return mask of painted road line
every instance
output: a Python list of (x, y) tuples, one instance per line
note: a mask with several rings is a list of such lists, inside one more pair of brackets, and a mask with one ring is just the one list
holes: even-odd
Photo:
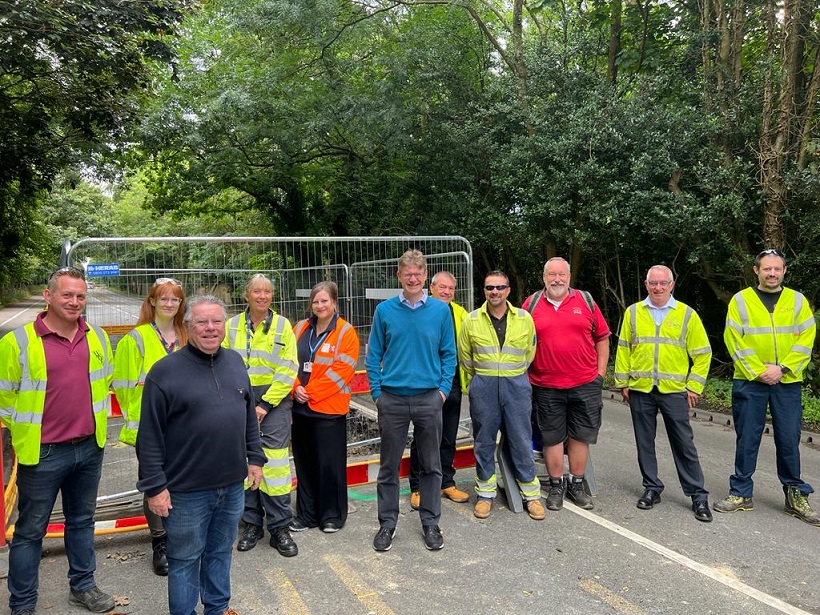
[(811, 615), (810, 613), (754, 588), (714, 568), (698, 562), (689, 558), (593, 513), (579, 508), (570, 502), (566, 502), (564, 508), (589, 520), (644, 547), (661, 555), (666, 558), (703, 575), (747, 596), (788, 615)]
[(272, 588), (278, 599), (277, 612), (287, 613), (289, 615), (310, 615), (311, 612), (290, 580), (281, 569), (272, 569), (266, 568), (260, 570), (264, 578)]
[(392, 609), (384, 602), (380, 598), (378, 592), (364, 581), (360, 575), (343, 560), (341, 556), (335, 555), (327, 555), (323, 558), (337, 576), (351, 592), (355, 598), (365, 606), (368, 610), (368, 615), (394, 615)]
[(582, 579), (578, 584), (583, 590), (593, 595), (609, 606), (618, 613), (624, 613), (632, 615), (642, 615), (643, 611), (639, 607), (602, 585), (591, 579)]
[(17, 313), (1, 323), (0, 322), (0, 327), (2, 327), (9, 323), (28, 311), (34, 310), (40, 312), (43, 308), (39, 304), (34, 306), (26, 308)]

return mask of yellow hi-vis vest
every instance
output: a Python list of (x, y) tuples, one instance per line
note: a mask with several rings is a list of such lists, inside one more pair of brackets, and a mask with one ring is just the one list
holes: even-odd
[(466, 375), (467, 385), (475, 375), (502, 377), (513, 377), (525, 374), (535, 355), (535, 329), (532, 317), (526, 310), (515, 308), (507, 301), (507, 324), (504, 346), (499, 348), (499, 341), (492, 324), (486, 302), (479, 309), (475, 310), (463, 321), (457, 342), (459, 359), (462, 370)]
[(160, 359), (168, 354), (151, 324), (147, 323), (134, 328), (118, 342), (114, 362), (114, 373), (112, 387), (115, 393), (125, 420), (118, 439), (128, 445), (135, 445), (141, 414), (141, 403), (145, 378), (151, 367)]
[(816, 322), (809, 303), (801, 293), (788, 288), (783, 289), (771, 315), (753, 288), (749, 287), (734, 295), (729, 304), (723, 339), (734, 363), (734, 379), (754, 380), (765, 371), (767, 364), (776, 364), (789, 368), (782, 378), (781, 383), (802, 382), (803, 372), (811, 357), (816, 331)]
[(710, 365), (712, 353), (707, 334), (699, 316), (692, 308), (678, 301), (675, 308), (670, 309), (660, 326), (655, 325), (650, 308), (642, 302), (631, 305), (625, 313), (620, 332), (615, 364), (615, 383), (617, 387), (649, 393), (656, 386), (660, 393), (673, 393), (688, 390), (698, 394), (703, 392)]
[(289, 320), (273, 312), (270, 326), (265, 333), (263, 323), (255, 329), (248, 349), (246, 317), (247, 311), (230, 318), (227, 324), (227, 334), (222, 343), (223, 347), (230, 348), (238, 352), (245, 362), (252, 387), (268, 386), (266, 393), (262, 396), (263, 400), (275, 408), (290, 393), (298, 374), (298, 362), (296, 340)]
[[(5, 335), (0, 342), (0, 420), (11, 430), (13, 446), (19, 462), (24, 465), (34, 465), (39, 464), (42, 423), (47, 385), (47, 369), (42, 339), (36, 333), (32, 322)], [(88, 375), (91, 387), (92, 409), (95, 421), (95, 434), (97, 445), (103, 449), (106, 439), (106, 425), (110, 407), (109, 387), (113, 374), (113, 354), (107, 334), (99, 327), (88, 325), (90, 329), (86, 333), (89, 352)]]
[[(455, 324), (455, 335), (457, 340), (460, 334), (463, 322), (469, 315), (465, 308), (454, 302), (450, 302)], [(459, 379), (462, 393), (466, 393), (469, 380), (463, 368), (459, 368)]]

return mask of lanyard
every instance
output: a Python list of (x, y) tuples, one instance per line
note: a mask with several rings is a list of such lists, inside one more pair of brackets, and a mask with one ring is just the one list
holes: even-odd
[(169, 343), (167, 342), (156, 324), (156, 322), (152, 321), (151, 324), (153, 328), (157, 334), (160, 340), (163, 347), (167, 354), (171, 354), (179, 345), (178, 339), (175, 339), (173, 343)]
[(310, 353), (310, 361), (313, 361), (315, 354), (318, 350), (324, 340), (330, 333), (330, 328), (327, 329), (321, 334), (316, 337), (316, 341), (314, 345), (310, 340), (314, 339), (316, 333), (315, 328), (311, 327), (310, 334), (308, 340), (308, 345)]
[[(255, 330), (252, 321), (249, 308), (245, 312), (246, 320), (246, 366), (249, 366), (250, 362), (252, 339), (255, 333)], [(273, 310), (269, 309), (263, 325), (263, 333), (266, 334), (269, 330), (272, 322), (273, 314)]]

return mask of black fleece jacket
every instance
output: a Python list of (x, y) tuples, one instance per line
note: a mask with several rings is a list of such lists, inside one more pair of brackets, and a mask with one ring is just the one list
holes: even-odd
[(209, 355), (188, 344), (178, 351), (164, 357), (152, 366), (145, 381), (140, 422), (136, 445), (139, 467), (137, 488), (151, 497), (164, 490), (186, 492), (220, 488), (242, 481), (247, 475), (247, 464), (263, 466), (266, 460), (261, 447), (259, 428), (255, 413), (255, 403), (248, 376), (242, 358), (234, 351), (220, 348), (214, 355)]

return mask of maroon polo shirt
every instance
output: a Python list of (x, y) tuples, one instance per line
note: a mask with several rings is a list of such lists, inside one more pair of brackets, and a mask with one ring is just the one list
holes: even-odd
[(41, 432), (41, 443), (45, 444), (65, 442), (72, 439), (91, 435), (95, 433), (95, 423), (93, 414), (89, 366), (90, 355), (86, 334), (89, 326), (80, 317), (78, 330), (73, 340), (69, 340), (51, 331), (43, 321), (46, 311), (37, 316), (34, 325), (35, 333), (41, 338), (44, 348), (47, 371), (47, 382)]

